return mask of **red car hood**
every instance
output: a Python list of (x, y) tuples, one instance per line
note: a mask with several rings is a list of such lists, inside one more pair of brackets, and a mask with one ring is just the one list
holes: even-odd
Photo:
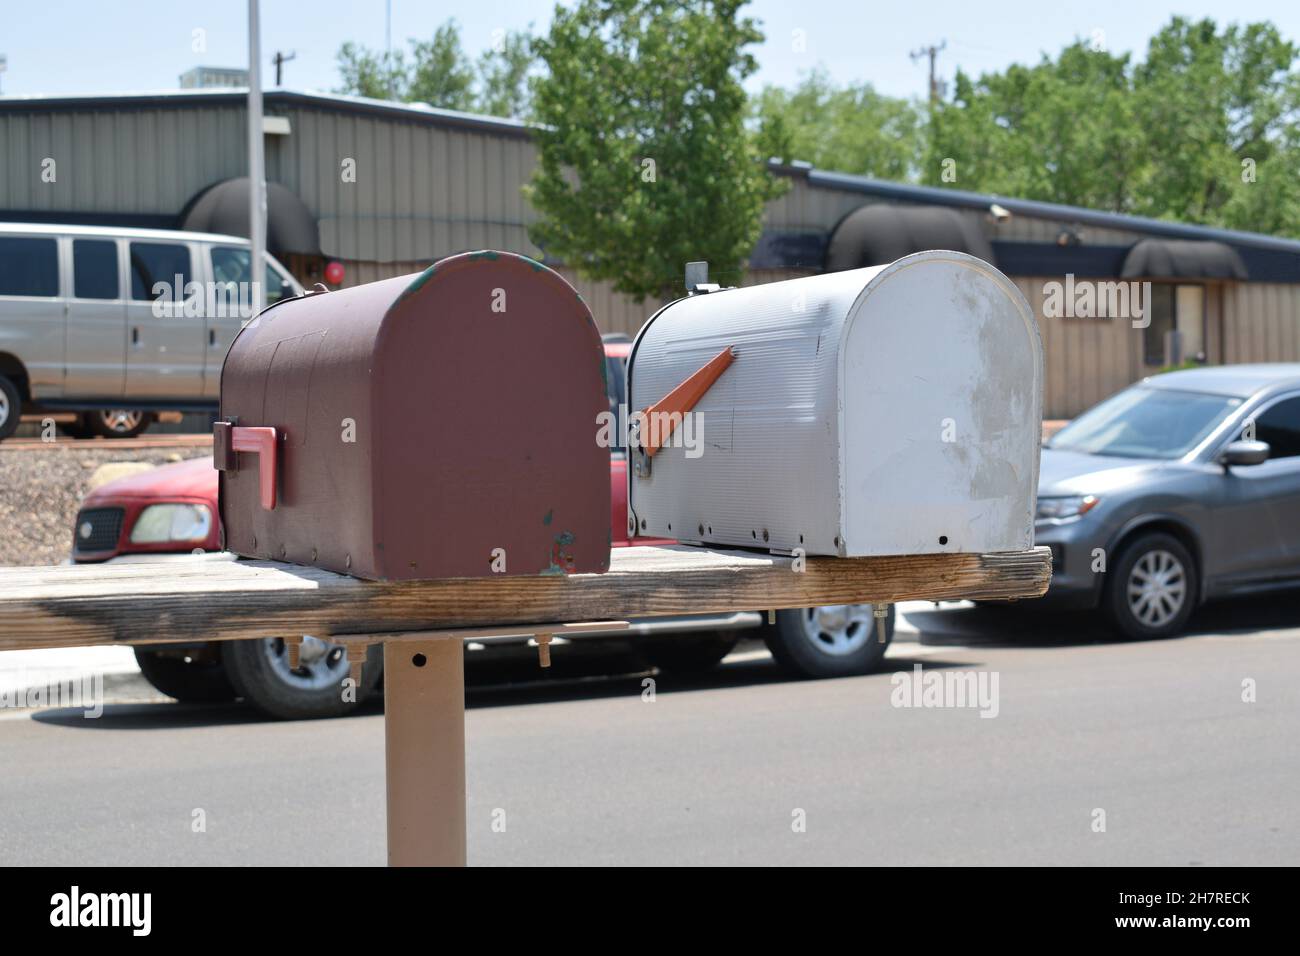
[(208, 456), (161, 466), (152, 470), (110, 481), (91, 492), (84, 501), (86, 505), (112, 499), (131, 498), (146, 498), (162, 500), (180, 498), (202, 499), (210, 503), (215, 512), (218, 493), (218, 473), (214, 467), (212, 458)]

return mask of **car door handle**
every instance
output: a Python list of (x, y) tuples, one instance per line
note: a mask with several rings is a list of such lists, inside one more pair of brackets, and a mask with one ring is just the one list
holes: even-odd
[(209, 334), (208, 338), (209, 346), (215, 346), (217, 343), (217, 339), (215, 329), (209, 329)]
[(140, 340), (139, 331), (139, 327), (132, 327), (131, 334), (131, 341), (133, 345), (138, 345)]

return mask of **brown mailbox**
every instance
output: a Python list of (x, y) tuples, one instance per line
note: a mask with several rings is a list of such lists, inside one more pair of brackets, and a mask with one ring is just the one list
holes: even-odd
[(597, 415), (608, 408), (602, 345), (589, 308), (559, 274), (526, 257), (500, 252), (474, 252), (443, 259), (422, 272), (339, 291), (311, 293), (277, 303), (254, 318), (237, 336), (225, 360), (221, 382), (221, 420), (214, 427), (214, 459), (220, 474), (220, 508), (226, 548), (241, 555), (287, 561), (380, 580), (606, 571), (610, 541), (610, 454), (597, 441)]

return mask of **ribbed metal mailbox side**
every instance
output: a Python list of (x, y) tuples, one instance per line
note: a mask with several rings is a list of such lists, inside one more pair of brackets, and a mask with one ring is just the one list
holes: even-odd
[(733, 349), (734, 359), (693, 409), (695, 432), (657, 452), (648, 466), (634, 452), (629, 470), (629, 519), (641, 534), (759, 549), (848, 556), (1018, 550), (1031, 546), (1041, 414), (1042, 346), (1031, 310), (1013, 284), (985, 262), (961, 253), (933, 250), (888, 265), (690, 296), (662, 308), (639, 332), (629, 363), (629, 405), (634, 412), (654, 405), (723, 349)]
[[(870, 269), (689, 296), (664, 307), (639, 332), (629, 362), (629, 408), (639, 411), (654, 403), (721, 350), (733, 346), (737, 358), (694, 408), (679, 440), (655, 455), (648, 478), (635, 475), (635, 459), (629, 467), (629, 504), (641, 535), (781, 550), (803, 546), (809, 554), (838, 554), (841, 485), (837, 447), (838, 396), (836, 387), (838, 344), (845, 319)], [(686, 448), (686, 439), (695, 439), (697, 448)]]

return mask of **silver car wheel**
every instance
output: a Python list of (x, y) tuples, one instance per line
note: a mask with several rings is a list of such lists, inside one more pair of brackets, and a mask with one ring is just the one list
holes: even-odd
[(801, 617), (804, 633), (809, 641), (819, 652), (832, 656), (842, 656), (853, 654), (870, 640), (873, 632), (873, 606), (869, 604), (835, 605), (803, 609)]
[(105, 410), (98, 413), (105, 428), (113, 432), (124, 433), (131, 431), (139, 426), (144, 414), (139, 410), (114, 409), (112, 410)]
[(1127, 595), (1129, 609), (1134, 618), (1147, 627), (1160, 628), (1176, 618), (1182, 609), (1187, 595), (1187, 577), (1183, 564), (1170, 551), (1160, 549), (1146, 552), (1135, 562), (1129, 576)]
[(299, 667), (290, 670), (287, 647), (283, 639), (264, 639), (262, 644), (277, 677), (288, 685), (305, 690), (316, 690), (336, 686), (350, 671), (344, 648), (310, 636), (304, 636), (299, 649)]
[(11, 413), (10, 403), (7, 396), (3, 390), (0, 390), (0, 429), (4, 426), (8, 420)]

